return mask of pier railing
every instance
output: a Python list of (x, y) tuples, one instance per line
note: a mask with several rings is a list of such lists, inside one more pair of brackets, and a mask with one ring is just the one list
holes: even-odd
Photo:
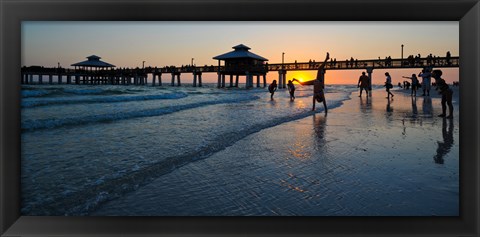
[[(436, 67), (459, 67), (459, 57), (454, 57), (448, 58), (444, 57), (444, 58), (429, 59), (423, 58), (412, 61), (407, 59), (394, 59), (388, 60), (382, 59), (338, 61), (336, 62), (332, 61), (328, 61), (325, 66), (325, 70), (337, 70), (360, 69), (365, 69), (370, 68), (377, 69), (400, 68), (413, 68)], [(268, 71), (274, 71), (285, 70), (289, 71), (308, 70), (316, 70), (322, 63), (314, 62), (301, 62), (297, 63), (287, 63), (283, 64), (279, 63), (275, 64), (268, 64)]]

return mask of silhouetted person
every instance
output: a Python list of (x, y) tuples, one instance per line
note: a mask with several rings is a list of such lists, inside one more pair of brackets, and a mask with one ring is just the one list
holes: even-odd
[(450, 65), (451, 64), (450, 59), (451, 59), (451, 55), (450, 51), (447, 51), (446, 56), (446, 61), (447, 65)]
[(296, 81), (302, 85), (313, 85), (314, 87), (313, 100), (313, 104), (312, 111), (316, 110), (315, 109), (315, 103), (317, 100), (320, 104), (320, 102), (324, 102), (323, 103), (325, 111), (325, 114), (327, 114), (327, 107), (324, 92), (324, 78), (325, 70), (324, 68), (329, 58), (329, 54), (328, 51), (325, 59), (323, 63), (318, 67), (316, 79), (310, 80), (305, 82), (301, 82), (294, 78), (293, 77), (292, 81)]
[(405, 89), (408, 90), (410, 89), (411, 83), (408, 81), (406, 81), (405, 85)]
[(292, 80), (289, 80), (287, 84), (287, 87), (290, 95), (290, 99), (292, 102), (295, 98), (294, 94), (295, 90), (295, 86), (293, 85)]
[(448, 85), (445, 81), (445, 80), (441, 78), (442, 74), (443, 74), (441, 70), (434, 70), (432, 74), (435, 80), (437, 87), (437, 89), (442, 96), (441, 105), (442, 103), (442, 114), (439, 115), (439, 117), (445, 117), (446, 115), (446, 109), (448, 103), (449, 110), (449, 114), (446, 118), (453, 118), (453, 105), (452, 103), (453, 91)]
[(362, 72), (362, 74), (359, 78), (359, 80), (357, 84), (357, 88), (360, 88), (360, 93), (359, 97), (363, 96), (362, 95), (362, 91), (365, 90), (366, 92), (367, 98), (368, 96), (368, 91), (369, 81), (369, 77), (365, 75), (365, 72)]
[(402, 78), (407, 78), (412, 80), (411, 87), (411, 94), (412, 96), (416, 96), (417, 87), (419, 86), (419, 82), (418, 79), (415, 74), (411, 74), (413, 75), (410, 77), (405, 77), (405, 76)]
[(277, 89), (277, 85), (276, 80), (272, 80), (274, 81), (269, 85), (268, 89), (271, 94), (271, 98), (273, 101), (273, 96), (275, 92)]
[(421, 73), (419, 73), (418, 77), (422, 77), (422, 84), (423, 92), (422, 96), (429, 96), (429, 94), (431, 86), (431, 76), (430, 69), (428, 68), (424, 68)]
[(454, 127), (454, 122), (451, 120), (449, 120), (449, 127), (447, 124), (447, 119), (444, 118), (442, 124), (442, 132), (443, 142), (437, 141), (438, 147), (436, 152), (438, 153), (433, 158), (436, 164), (444, 164), (444, 156), (449, 153), (451, 148), (454, 143), (453, 133)]
[(391, 77), (389, 73), (387, 71), (385, 74), (386, 78), (386, 81), (384, 86), (386, 87), (387, 95), (386, 99), (387, 98), (390, 99), (390, 94), (392, 97), (392, 99), (394, 95), (390, 92), (390, 89), (393, 88)]

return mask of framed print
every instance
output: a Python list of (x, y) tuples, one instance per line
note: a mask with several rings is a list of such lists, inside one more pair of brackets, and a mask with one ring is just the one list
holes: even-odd
[(479, 4), (473, 1), (397, 2), (271, 1), (142, 1), (34, 1), (28, 2), (2, 1), (2, 82), (1, 236), (47, 235), (141, 235), (224, 235), (229, 236), (302, 235), (419, 235), (478, 236), (478, 56)]

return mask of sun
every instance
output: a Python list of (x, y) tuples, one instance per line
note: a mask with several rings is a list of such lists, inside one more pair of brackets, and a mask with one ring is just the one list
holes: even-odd
[[(299, 71), (294, 71), (294, 72), (287, 74), (288, 81), (294, 78), (301, 82), (308, 81), (310, 77), (310, 79), (312, 79), (314, 78), (309, 72)], [(299, 82), (295, 82), (293, 83), (297, 83)]]

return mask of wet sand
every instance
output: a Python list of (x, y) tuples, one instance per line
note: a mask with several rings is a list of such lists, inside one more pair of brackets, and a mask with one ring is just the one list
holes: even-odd
[[(459, 211), (459, 113), (458, 88), (455, 88), (454, 99), (455, 114), (453, 120), (436, 117), (441, 111), (440, 98), (433, 89), (430, 97), (412, 97), (404, 90), (393, 90), (395, 97), (389, 101), (384, 90), (374, 90), (372, 98), (359, 97), (357, 92), (352, 93), (352, 99), (345, 102), (343, 106), (330, 110), (327, 116), (320, 112), (306, 118), (286, 123), (260, 131), (209, 157), (178, 168), (129, 194), (107, 203), (91, 215), (174, 216), (206, 216), (210, 215), (231, 216), (295, 215), (330, 216), (457, 216)], [(286, 100), (280, 100), (276, 103), (291, 103)]]

